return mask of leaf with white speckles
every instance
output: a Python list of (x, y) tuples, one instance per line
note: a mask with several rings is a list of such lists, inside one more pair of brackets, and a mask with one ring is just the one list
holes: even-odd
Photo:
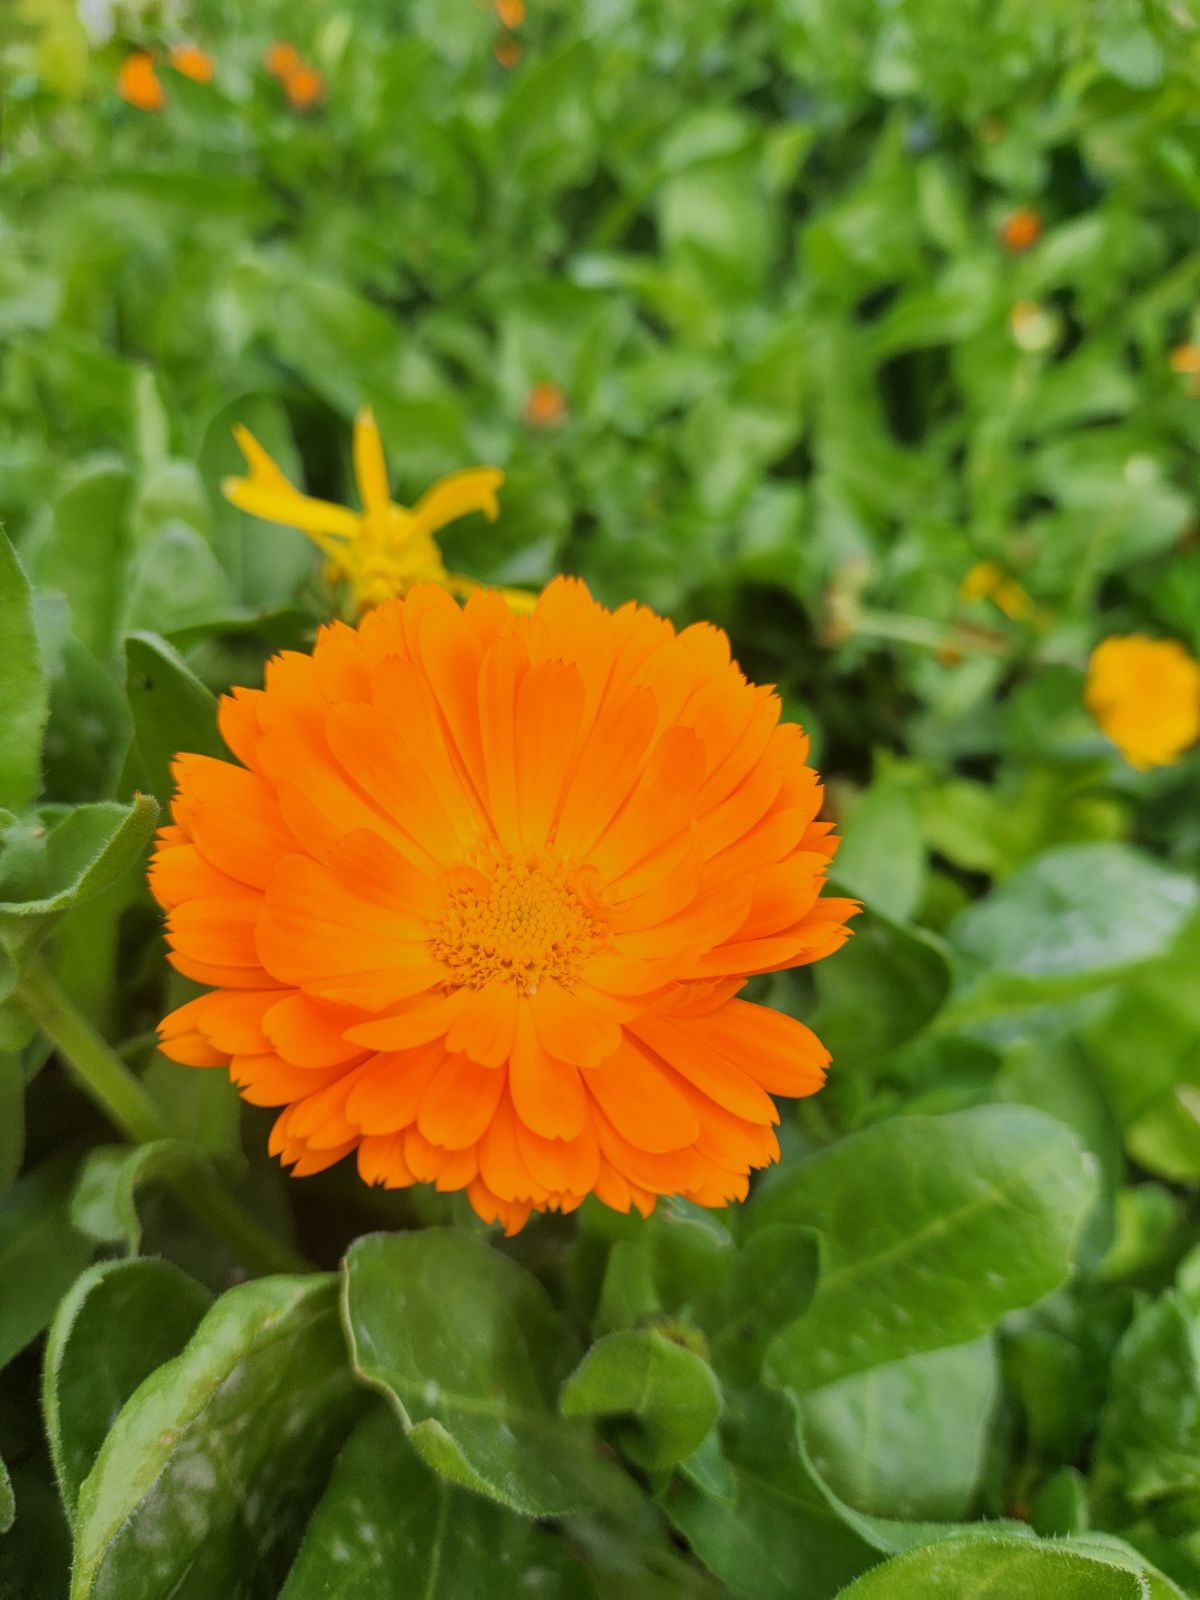
[(182, 1353), (146, 1378), (120, 1413), (79, 1493), (71, 1600), (242, 1600), (273, 1591), (278, 1564), (311, 1498), (314, 1477), (322, 1473), (360, 1402), (346, 1357), (338, 1319), (336, 1280), (326, 1274), (269, 1277), (230, 1289), (211, 1309)]
[(392, 1410), (382, 1407), (363, 1420), (344, 1448), (325, 1494), (314, 1514), (279, 1600), (396, 1600), (419, 1595), (452, 1600), (572, 1600), (595, 1593), (583, 1565), (571, 1555), (565, 1543), (490, 1501), (457, 1490), (425, 1466), (408, 1443)]
[(212, 1300), (202, 1285), (165, 1260), (137, 1259), (103, 1261), (82, 1274), (60, 1305), (47, 1341), (43, 1382), (44, 1413), (52, 1457), (68, 1519), (73, 1519), (80, 1486), (93, 1464), (114, 1419), (134, 1391), (156, 1368), (179, 1353)]
[(346, 1257), (346, 1317), (356, 1369), (392, 1400), (415, 1448), (427, 1463), (447, 1478), (529, 1516), (552, 1516), (602, 1503), (629, 1492), (628, 1480), (600, 1455), (589, 1428), (556, 1414), (557, 1390), (577, 1356), (568, 1332), (534, 1277), (477, 1237), (449, 1230), (431, 1229), (418, 1234), (372, 1235), (357, 1241)]
[(745, 1213), (748, 1232), (783, 1223), (806, 1224), (821, 1235), (821, 1272), (809, 1309), (774, 1336), (766, 1351), (766, 1371), (771, 1380), (803, 1392), (886, 1362), (972, 1340), (991, 1329), (1006, 1312), (1038, 1301), (1067, 1277), (1073, 1240), (1094, 1194), (1094, 1174), (1073, 1135), (1054, 1119), (1026, 1107), (987, 1106), (940, 1117), (909, 1116), (878, 1125), (832, 1147), (771, 1184)]

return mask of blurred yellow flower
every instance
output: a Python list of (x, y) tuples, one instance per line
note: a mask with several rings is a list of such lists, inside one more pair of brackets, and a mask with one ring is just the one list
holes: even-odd
[[(310, 496), (295, 488), (247, 428), (238, 425), (233, 433), (249, 467), (249, 476), (224, 479), (222, 491), (232, 504), (253, 516), (299, 529), (326, 555), (330, 577), (348, 584), (356, 615), (390, 598), (406, 595), (416, 584), (432, 582), (463, 598), (482, 586), (473, 580), (447, 571), (434, 535), (448, 524), (476, 510), (494, 521), (498, 514), (497, 492), (505, 476), (499, 469), (484, 467), (456, 472), (435, 482), (411, 509), (392, 502), (382, 443), (372, 410), (365, 406), (356, 417), (353, 439), (354, 468), (362, 508), (360, 512)], [(520, 590), (501, 590), (514, 611), (531, 611), (536, 597)]]
[(1034, 602), (1025, 589), (1014, 579), (1008, 576), (997, 563), (987, 560), (975, 564), (967, 573), (960, 586), (959, 595), (962, 600), (990, 599), (1011, 620), (1025, 620), (1034, 612)]
[(1184, 343), (1177, 346), (1171, 351), (1169, 359), (1172, 369), (1177, 373), (1194, 376), (1200, 375), (1200, 347), (1193, 343)]
[(154, 112), (162, 111), (166, 103), (166, 94), (156, 74), (153, 58), (147, 51), (134, 51), (128, 55), (122, 63), (117, 76), (117, 92), (127, 103), (143, 111)]
[(1178, 641), (1133, 635), (1108, 637), (1095, 648), (1089, 664), (1084, 701), (1100, 727), (1131, 765), (1140, 770), (1175, 763), (1200, 736), (1200, 665)]
[(215, 69), (214, 59), (210, 53), (193, 43), (184, 43), (173, 46), (170, 50), (168, 56), (169, 63), (174, 69), (195, 82), (203, 84), (212, 81)]

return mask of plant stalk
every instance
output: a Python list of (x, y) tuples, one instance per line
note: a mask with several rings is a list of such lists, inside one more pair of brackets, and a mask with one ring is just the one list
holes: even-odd
[[(124, 1135), (137, 1144), (178, 1137), (139, 1079), (92, 1027), (39, 958), (33, 958), (23, 973), (16, 993), (85, 1092)], [(263, 1272), (301, 1272), (311, 1270), (311, 1264), (272, 1233), (219, 1182), (214, 1173), (183, 1173), (167, 1181), (196, 1217), (230, 1246), (245, 1264)]]

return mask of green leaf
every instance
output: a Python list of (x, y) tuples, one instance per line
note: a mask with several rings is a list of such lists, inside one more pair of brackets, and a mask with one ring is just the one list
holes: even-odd
[(356, 1371), (391, 1400), (418, 1454), (440, 1474), (528, 1516), (554, 1516), (612, 1498), (620, 1476), (602, 1461), (586, 1427), (556, 1415), (557, 1390), (575, 1358), (568, 1332), (535, 1278), (479, 1238), (449, 1230), (430, 1229), (418, 1234), (371, 1235), (354, 1242), (345, 1260), (345, 1314)]
[(0, 1048), (0, 1199), (10, 1189), (20, 1170), (24, 1153), (24, 1109), (25, 1081), (20, 1059), (16, 1051)]
[(138, 1146), (103, 1146), (91, 1151), (84, 1162), (70, 1200), (70, 1219), (79, 1232), (101, 1245), (123, 1245), (130, 1254), (136, 1254), (141, 1246), (142, 1229), (136, 1202), (136, 1190), (144, 1184), (208, 1166), (204, 1150), (184, 1140), (161, 1139)]
[(885, 1363), (805, 1394), (801, 1400), (804, 1434), (814, 1466), (837, 1497), (862, 1512), (888, 1518), (953, 1520), (967, 1517), (978, 1488), (992, 1416), (998, 1396), (998, 1370), (991, 1338), (982, 1339)]
[(631, 1329), (611, 1333), (594, 1344), (563, 1386), (559, 1405), (563, 1416), (630, 1419), (616, 1431), (616, 1440), (632, 1462), (651, 1470), (670, 1468), (697, 1450), (718, 1419), (722, 1401), (717, 1379), (703, 1357), (658, 1329)]
[(112, 802), (97, 802), (74, 807), (45, 834), (44, 880), (38, 897), (0, 903), (0, 920), (37, 919), (62, 913), (112, 885), (140, 859), (154, 831), (160, 810), (154, 798), (139, 793), (128, 805)]
[(925, 868), (925, 855), (916, 789), (912, 782), (897, 775), (880, 778), (856, 801), (842, 829), (842, 841), (837, 854), (837, 880), (869, 907), (897, 922), (904, 922), (913, 914), (920, 897)]
[(359, 1404), (338, 1323), (336, 1280), (325, 1274), (270, 1277), (231, 1288), (210, 1310), (183, 1351), (146, 1379), (122, 1408), (79, 1492), (71, 1600), (157, 1600), (168, 1595), (197, 1600), (214, 1595), (243, 1600), (267, 1591), (297, 1516)]
[(0, 1203), (0, 1308), (0, 1367), (4, 1366), (47, 1326), (64, 1294), (91, 1259), (93, 1246), (70, 1225), (67, 1207), (70, 1172), (68, 1160), (60, 1158), (20, 1178)]
[(16, 1510), (15, 1501), (11, 1479), (4, 1461), (0, 1458), (0, 1534), (7, 1533), (13, 1524)]
[(1067, 846), (1046, 852), (960, 916), (949, 935), (959, 950), (984, 969), (1030, 981), (1106, 977), (1165, 951), (1200, 898), (1195, 880), (1123, 845), (1098, 843)]
[(36, 636), (29, 583), (4, 532), (0, 526), (0, 707), (0, 807), (21, 812), (35, 801), (40, 788), (42, 740), (49, 712), (48, 691)]
[(54, 1466), (68, 1519), (73, 1520), (81, 1484), (90, 1471), (120, 1410), (145, 1378), (184, 1347), (212, 1300), (208, 1292), (172, 1264), (158, 1260), (102, 1261), (82, 1274), (62, 1301), (47, 1339), (43, 1376), (43, 1407)]
[(808, 1225), (782, 1223), (755, 1228), (741, 1243), (727, 1289), (710, 1311), (705, 1324), (713, 1334), (713, 1359), (719, 1373), (734, 1385), (748, 1385), (758, 1381), (766, 1348), (773, 1335), (802, 1315), (813, 1299), (820, 1269), (819, 1237)]
[(864, 1576), (842, 1592), (846, 1600), (964, 1600), (994, 1596), (1008, 1600), (1147, 1600), (1150, 1592), (1145, 1576), (1092, 1554), (1083, 1554), (1064, 1545), (1039, 1543), (1017, 1538), (972, 1535), (899, 1556)]
[(943, 942), (921, 929), (904, 926), (869, 908), (853, 925), (854, 935), (835, 960), (819, 964), (814, 974), (818, 1005), (811, 1024), (833, 1056), (836, 1071), (854, 1085), (853, 1074), (878, 1065), (935, 1018), (950, 993), (951, 977)]
[(1171, 1290), (1139, 1311), (1115, 1352), (1107, 1398), (1101, 1416), (1092, 1469), (1093, 1490), (1107, 1516), (1193, 1490), (1200, 1471), (1200, 1323), (1184, 1297)]
[(132, 542), (131, 518), (132, 478), (125, 464), (113, 454), (94, 458), (75, 471), (55, 502), (51, 540), (41, 553), (36, 572), (42, 587), (65, 592), (69, 603), (74, 634), (98, 660), (107, 661), (116, 643), (126, 602), (125, 583)]
[(848, 1138), (774, 1181), (746, 1209), (748, 1231), (784, 1223), (811, 1225), (822, 1234), (822, 1271), (811, 1307), (770, 1341), (765, 1368), (773, 1381), (805, 1391), (888, 1361), (972, 1340), (989, 1330), (1007, 1312), (1041, 1298), (1066, 1278), (1075, 1232), (1095, 1190), (1091, 1169), (1071, 1133), (1047, 1116), (1024, 1107), (984, 1107), (940, 1117), (914, 1116), (893, 1120)]
[(527, 1600), (531, 1595), (556, 1600), (591, 1592), (582, 1566), (568, 1555), (566, 1547), (539, 1528), (484, 1499), (455, 1489), (427, 1467), (408, 1443), (392, 1410), (382, 1407), (363, 1420), (344, 1446), (326, 1490), (313, 1515), (278, 1600), (384, 1600), (388, 1596), (425, 1596), (445, 1600)]
[(160, 636), (148, 633), (135, 633), (126, 640), (126, 689), (134, 722), (135, 738), (153, 793), (164, 806), (175, 789), (169, 766), (177, 752), (186, 751), (227, 759), (228, 753), (217, 729), (217, 700), (192, 672), (178, 652)]

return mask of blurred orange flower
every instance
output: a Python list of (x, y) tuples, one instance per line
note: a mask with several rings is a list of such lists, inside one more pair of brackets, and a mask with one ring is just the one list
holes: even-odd
[(1006, 249), (1013, 253), (1020, 253), (1032, 247), (1041, 236), (1043, 224), (1039, 213), (1027, 206), (1011, 212), (1004, 221), (1001, 228), (1001, 238)]
[(528, 426), (541, 429), (550, 428), (561, 424), (567, 414), (566, 399), (561, 389), (551, 381), (539, 381), (532, 386), (526, 398), (524, 409), (524, 420)]
[(209, 53), (195, 44), (185, 43), (172, 47), (167, 58), (171, 66), (183, 75), (197, 83), (208, 83), (213, 79), (215, 68), (214, 58)]
[(464, 1191), (479, 1215), (515, 1233), (533, 1210), (573, 1211), (590, 1192), (615, 1210), (648, 1213), (663, 1194), (718, 1208), (747, 1194), (750, 1171), (778, 1159), (776, 1095), (807, 1096), (821, 1088), (829, 1055), (812, 1032), (789, 1015), (736, 998), (748, 976), (821, 960), (843, 944), (857, 903), (822, 893), (836, 842), (801, 728), (780, 721), (779, 697), (743, 678), (723, 632), (702, 623), (681, 631), (636, 604), (608, 612), (575, 580), (555, 579), (529, 616), (516, 617), (499, 594), (478, 590), (464, 608), (434, 585), (370, 611), (356, 631), (339, 622), (320, 630), (312, 657), (289, 651), (268, 664), (264, 691), (237, 689), (221, 703), (221, 732), (240, 765), (194, 754), (177, 757), (173, 823), (162, 830), (150, 875), (178, 970), (212, 989), (162, 1021), (163, 1052), (192, 1067), (226, 1067), (251, 1104), (282, 1107), (269, 1148), (301, 1176), (353, 1154), (367, 1183)]
[(290, 104), (297, 110), (306, 111), (318, 104), (324, 96), (324, 81), (321, 74), (312, 66), (302, 65), (287, 73), (283, 80), (285, 91)]
[(1097, 646), (1090, 659), (1085, 690), (1085, 703), (1104, 733), (1134, 767), (1142, 770), (1175, 763), (1200, 735), (1200, 665), (1178, 641), (1133, 635), (1108, 637)]
[(147, 51), (134, 51), (128, 55), (121, 65), (116, 80), (117, 93), (128, 103), (146, 112), (157, 112), (162, 110), (166, 103), (166, 94), (156, 72), (152, 57)]
[(271, 44), (264, 55), (264, 64), (268, 72), (282, 80), (302, 67), (303, 63), (299, 53), (295, 46), (289, 42), (278, 41)]
[(1193, 376), (1200, 375), (1200, 346), (1186, 342), (1177, 346), (1171, 351), (1169, 359), (1172, 369), (1177, 373)]
[(506, 70), (511, 70), (516, 67), (521, 58), (521, 46), (515, 38), (507, 37), (499, 40), (494, 47), (493, 52), (494, 59)]
[(495, 0), (495, 9), (497, 17), (504, 26), (510, 29), (518, 29), (525, 20), (526, 10), (524, 0)]

